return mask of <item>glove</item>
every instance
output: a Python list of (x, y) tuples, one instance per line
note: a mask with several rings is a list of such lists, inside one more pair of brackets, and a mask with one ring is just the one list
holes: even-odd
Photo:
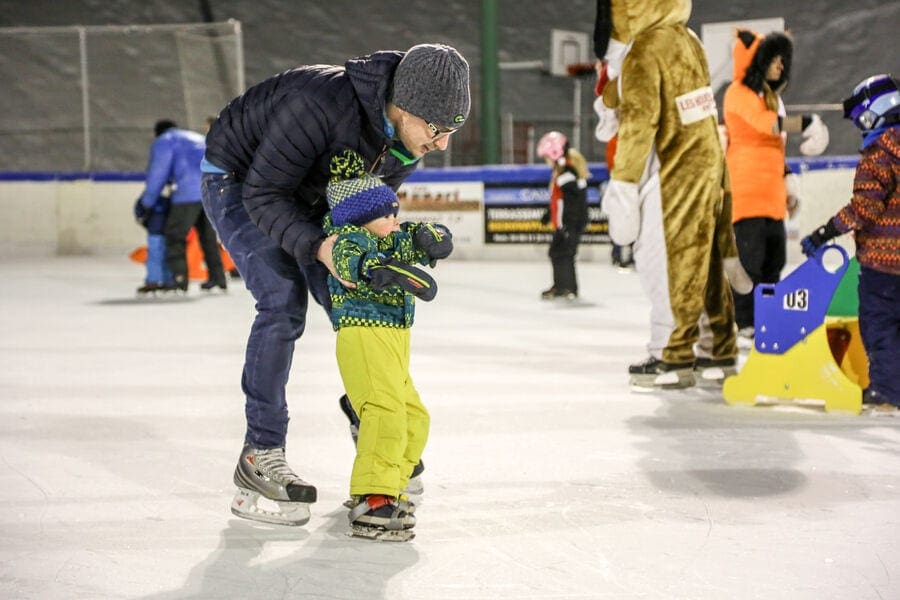
[(787, 209), (789, 217), (793, 217), (799, 208), (800, 204), (800, 186), (799, 177), (793, 173), (789, 173), (785, 175), (785, 184), (787, 195)]
[(593, 106), (598, 118), (598, 123), (595, 129), (595, 136), (597, 140), (606, 143), (617, 133), (619, 127), (618, 116), (618, 110), (609, 108), (604, 104), (602, 97), (597, 97), (594, 102)]
[(615, 244), (623, 246), (633, 243), (637, 240), (640, 230), (640, 202), (637, 184), (614, 180), (610, 180), (602, 200), (603, 210), (607, 214), (610, 237)]
[(729, 143), (729, 138), (727, 129), (724, 124), (720, 124), (717, 126), (719, 141), (722, 148), (723, 152), (727, 151)]
[(809, 118), (809, 124), (802, 129), (801, 135), (804, 141), (801, 143), (799, 148), (801, 153), (806, 156), (817, 156), (823, 153), (829, 144), (829, 132), (827, 127), (821, 119), (818, 114), (812, 114)]
[(829, 220), (826, 224), (818, 228), (810, 234), (801, 240), (802, 253), (808, 257), (812, 256), (828, 241), (840, 235), (835, 226), (833, 220)]
[(551, 220), (551, 216), (550, 209), (548, 208), (546, 209), (545, 209), (540, 219), (540, 221), (541, 225), (545, 226), (549, 224)]
[(133, 209), (133, 210), (136, 221), (142, 226), (146, 227), (149, 220), (152, 215), (152, 211), (148, 210), (143, 204), (139, 195)]
[(414, 238), (414, 244), (430, 258), (430, 266), (434, 267), (438, 259), (446, 259), (453, 251), (452, 234), (446, 226), (435, 223), (422, 223), (416, 230)]
[(395, 286), (425, 301), (431, 301), (437, 294), (437, 285), (434, 279), (424, 271), (418, 268), (402, 262), (393, 258), (381, 257), (380, 264), (372, 266), (369, 271), (368, 280), (371, 287), (377, 290), (385, 290)]

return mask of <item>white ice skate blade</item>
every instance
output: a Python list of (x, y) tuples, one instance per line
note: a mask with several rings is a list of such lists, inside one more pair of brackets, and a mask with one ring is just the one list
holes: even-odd
[[(274, 501), (263, 497), (257, 492), (243, 488), (238, 488), (231, 505), (231, 512), (238, 517), (270, 524), (293, 526), (300, 526), (306, 524), (311, 518), (309, 503), (296, 502)], [(262, 502), (262, 507), (258, 504)]]
[(656, 390), (684, 389), (692, 387), (695, 385), (693, 374), (689, 371), (680, 375), (678, 371), (671, 371), (657, 375), (632, 375), (630, 379), (630, 385), (632, 390), (638, 392), (644, 392)]
[(351, 525), (351, 531), (346, 534), (350, 537), (366, 539), (377, 541), (392, 542), (406, 542), (411, 540), (415, 537), (415, 533), (411, 529), (389, 530), (357, 525)]

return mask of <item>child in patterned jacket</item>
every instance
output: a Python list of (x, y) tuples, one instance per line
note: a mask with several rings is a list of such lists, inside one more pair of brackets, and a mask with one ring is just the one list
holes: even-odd
[(360, 420), (355, 457), (350, 482), (351, 507), (349, 515), (352, 536), (403, 542), (413, 538), (414, 505), (402, 494), (427, 442), (430, 418), (409, 375), (410, 329), (414, 321), (415, 297), (430, 302), (438, 290), (433, 278), (413, 264), (434, 266), (435, 261), (447, 257), (452, 250), (451, 233), (443, 225), (397, 221), (399, 202), (394, 191), (379, 179), (366, 173), (361, 158), (349, 151), (332, 160), (332, 178), (326, 193), (331, 211), (325, 222), (326, 233), (338, 235), (332, 252), (337, 276), (331, 275), (328, 282), (332, 304), (331, 321), (337, 333), (336, 350), (339, 370), (351, 405)]
[(801, 241), (803, 252), (810, 257), (831, 238), (853, 231), (860, 270), (858, 289), (860, 332), (869, 363), (869, 385), (863, 395), (863, 402), (874, 406), (876, 410), (895, 413), (900, 407), (900, 379), (897, 375), (897, 366), (900, 362), (900, 229), (900, 88), (898, 80), (887, 73), (866, 78), (855, 87), (850, 97), (843, 102), (844, 117), (850, 119), (862, 132), (861, 158), (856, 170), (851, 201), (829, 220)]

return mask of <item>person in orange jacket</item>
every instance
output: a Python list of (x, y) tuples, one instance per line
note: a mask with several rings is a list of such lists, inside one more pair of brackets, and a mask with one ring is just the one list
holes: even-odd
[[(787, 132), (802, 132), (804, 140), (799, 149), (806, 155), (822, 154), (828, 143), (828, 129), (817, 115), (787, 117), (780, 94), (789, 81), (793, 49), (792, 39), (782, 32), (773, 32), (764, 37), (753, 32), (739, 29), (733, 51), (734, 77), (724, 96), (723, 108), (727, 137), (726, 159), (732, 190), (732, 220), (741, 263), (754, 284), (778, 282), (786, 261), (786, 244), (785, 219), (799, 208), (799, 181), (786, 165), (785, 140)], [(754, 310), (753, 291), (747, 294), (735, 294), (735, 317), (742, 338), (753, 338)]]

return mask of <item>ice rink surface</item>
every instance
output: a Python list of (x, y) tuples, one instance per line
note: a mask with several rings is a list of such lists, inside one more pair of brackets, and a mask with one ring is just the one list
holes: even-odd
[(407, 545), (349, 539), (344, 507), (354, 448), (336, 401), (342, 391), (334, 359), (334, 337), (322, 310), (312, 307), (307, 333), (297, 346), (288, 394), (292, 417), (286, 454), (294, 469), (320, 489), (309, 525), (295, 528), (260, 525), (231, 516), (232, 474), (244, 434), (243, 399), (239, 386), (244, 343), (253, 314), (253, 299), (238, 281), (226, 294), (203, 295), (194, 284), (188, 297), (139, 300), (133, 296), (144, 270), (124, 257), (0, 258), (0, 599), (281, 598), (369, 600), (532, 599), (898, 599), (900, 589), (900, 418), (828, 415), (820, 407), (730, 407), (710, 391), (634, 394), (627, 385), (626, 365), (643, 358), (649, 308), (634, 274), (620, 274), (604, 263), (579, 264), (582, 298), (578, 304), (540, 302), (538, 292), (549, 284), (549, 263), (445, 262), (434, 272), (441, 288), (434, 303), (420, 303), (413, 333), (413, 377), (433, 417), (415, 540)]

